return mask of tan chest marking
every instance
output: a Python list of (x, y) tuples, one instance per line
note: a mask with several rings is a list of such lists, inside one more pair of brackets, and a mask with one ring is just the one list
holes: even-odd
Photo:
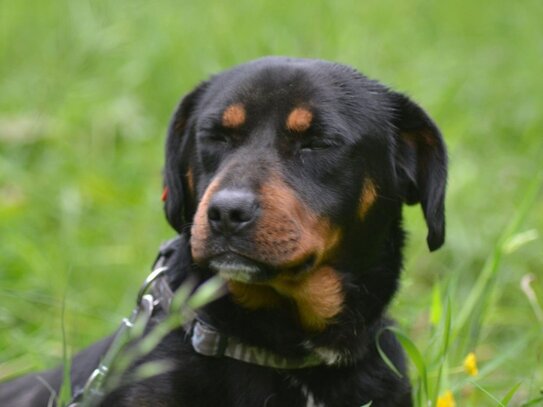
[(344, 300), (341, 278), (333, 268), (327, 266), (323, 266), (299, 280), (282, 279), (280, 278), (271, 283), (276, 291), (285, 296), (293, 299), (296, 304), (299, 317), (302, 324), (306, 329), (314, 331), (319, 331), (323, 330), (333, 317), (337, 315), (342, 309)]
[(274, 308), (281, 306), (286, 306), (289, 302), (294, 303), (300, 321), (303, 327), (311, 331), (321, 331), (331, 322), (332, 318), (342, 311), (344, 300), (341, 278), (333, 268), (324, 266), (299, 279), (294, 279), (283, 277), (279, 277), (266, 284), (249, 284), (231, 281), (227, 284), (236, 302), (249, 309)]

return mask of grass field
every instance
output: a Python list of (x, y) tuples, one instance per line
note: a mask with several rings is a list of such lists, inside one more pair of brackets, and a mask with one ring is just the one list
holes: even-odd
[[(409, 94), (427, 109), (440, 125), (448, 143), (451, 163), (447, 205), (448, 238), (445, 247), (434, 255), (426, 252), (424, 226), (419, 208), (406, 209), (406, 225), (411, 231), (402, 289), (391, 310), (403, 332), (421, 352), (409, 347), (419, 405), (451, 390), (458, 406), (538, 405), (543, 387), (543, 241), (543, 23), (543, 4), (540, 0), (508, 1), (312, 1), (110, 1), (26, 1), (0, 0), (0, 379), (58, 364), (62, 356), (62, 320), (66, 326), (67, 343), (73, 352), (112, 331), (133, 306), (136, 291), (155, 255), (159, 242), (173, 235), (163, 217), (160, 199), (164, 133), (170, 113), (182, 94), (212, 73), (253, 58), (271, 54), (323, 58), (351, 64), (372, 77)], [(470, 377), (461, 366), (469, 351), (476, 354), (480, 374)]]

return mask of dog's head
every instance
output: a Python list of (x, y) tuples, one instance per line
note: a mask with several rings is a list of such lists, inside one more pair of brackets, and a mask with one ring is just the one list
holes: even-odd
[[(181, 101), (171, 121), (166, 148), (165, 187), (165, 208), (168, 221), (179, 232), (190, 226), (192, 255), (195, 262), (224, 276), (240, 302), (251, 308), (274, 304), (282, 297), (294, 299), (302, 315), (317, 308), (324, 318), (309, 317), (307, 325), (315, 327), (338, 312), (343, 301), (341, 262), (358, 258), (360, 265), (370, 261), (386, 242), (391, 224), (400, 219), (402, 203), (421, 204), (428, 228), (428, 245), (431, 251), (439, 248), (444, 240), (444, 198), (447, 169), (445, 147), (438, 128), (420, 107), (407, 98), (345, 66), (323, 61), (281, 58), (265, 58), (226, 71), (201, 84)], [(302, 310), (304, 301), (321, 301), (307, 306), (310, 310)]]

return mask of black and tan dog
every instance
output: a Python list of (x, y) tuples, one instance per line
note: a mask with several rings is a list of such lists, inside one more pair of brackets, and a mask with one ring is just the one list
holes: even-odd
[[(289, 406), (360, 406), (372, 401), (372, 407), (412, 405), (402, 350), (391, 333), (382, 329), (391, 323), (383, 315), (397, 288), (402, 262), (402, 204), (421, 204), (428, 228), (428, 247), (435, 251), (444, 241), (444, 201), (447, 167), (445, 147), (438, 128), (418, 105), (349, 67), (320, 60), (265, 58), (227, 70), (203, 83), (184, 98), (172, 118), (166, 146), (165, 208), (168, 221), (181, 235), (171, 261), (176, 285), (191, 273), (202, 281), (217, 273), (227, 281), (228, 294), (205, 307), (200, 314), (204, 326), (237, 343), (240, 349), (256, 349), (263, 358), (245, 357), (223, 347), (221, 357), (208, 356), (198, 347), (193, 333), (180, 329), (171, 333), (147, 359), (167, 359), (174, 362), (174, 370), (121, 388), (104, 399), (105, 406)], [(4, 386), (4, 405), (45, 405), (49, 392), (31, 376)], [(91, 373), (109, 341), (83, 352), (74, 362), (73, 381), (80, 381)], [(380, 347), (404, 374), (401, 379), (384, 362), (377, 351), (376, 338), (380, 332)], [(60, 373), (50, 372), (42, 376), (56, 387), (60, 382)]]

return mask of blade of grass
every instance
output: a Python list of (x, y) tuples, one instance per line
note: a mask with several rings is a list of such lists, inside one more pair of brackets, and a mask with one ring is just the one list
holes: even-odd
[(540, 405), (541, 402), (543, 402), (543, 396), (540, 396), (525, 403), (520, 406), (523, 407), (528, 407), (538, 405)]
[(429, 393), (428, 382), (427, 367), (421, 352), (410, 338), (398, 329), (394, 327), (387, 327), (387, 329), (393, 332), (400, 343), (414, 364), (417, 369), (419, 375), (422, 382), (422, 392), (423, 400), (429, 400)]
[(506, 406), (508, 405), (512, 398), (518, 390), (522, 382), (518, 382), (509, 390), (503, 398), (502, 397), (501, 403)]
[(443, 343), (441, 351), (442, 355), (446, 356), (449, 348), (452, 322), (451, 308), (452, 308), (451, 304), (450, 297), (447, 297), (447, 301), (445, 317), (443, 339)]
[(521, 280), (521, 285), (520, 283), (521, 288), (528, 300), (531, 306), (536, 317), (543, 327), (543, 309), (540, 304), (536, 294), (534, 290), (531, 285), (536, 279), (535, 275), (531, 274), (526, 274)]
[[(123, 378), (124, 372), (139, 359), (149, 353), (171, 332), (186, 323), (186, 317), (194, 312), (193, 306), (201, 307), (224, 294), (224, 279), (218, 276), (211, 278), (199, 287), (196, 290), (192, 295), (190, 293), (194, 285), (191, 280), (181, 286), (175, 293), (171, 303), (171, 309), (167, 316), (134, 345), (121, 354), (114, 363), (114, 369), (115, 373), (108, 377), (107, 388), (110, 391), (120, 385), (122, 381), (130, 380), (134, 380), (134, 377)], [(144, 369), (143, 374), (147, 374), (158, 366), (152, 364), (150, 370)]]
[(506, 253), (511, 253), (517, 250), (523, 246), (540, 238), (539, 237), (538, 231), (534, 229), (529, 229), (531, 230), (524, 231), (513, 236), (504, 244), (504, 249)]
[(57, 394), (52, 386), (44, 379), (40, 376), (36, 376), (37, 380), (41, 382), (47, 389), (50, 393), (49, 398), (47, 405), (48, 407), (53, 406), (55, 401), (57, 397)]
[(217, 275), (212, 277), (199, 287), (190, 297), (188, 301), (188, 306), (193, 309), (197, 309), (210, 302), (213, 301), (226, 293), (225, 279)]
[(172, 361), (166, 360), (158, 360), (144, 363), (136, 368), (133, 372), (128, 379), (128, 381), (140, 381), (155, 376), (166, 373), (175, 369), (176, 365)]
[(70, 277), (71, 275), (71, 268), (68, 272), (66, 288), (65, 287), (61, 305), (61, 321), (62, 347), (63, 369), (63, 379), (58, 396), (58, 405), (63, 406), (67, 405), (71, 399), (72, 392), (71, 379), (71, 359), (68, 352), (68, 345), (67, 340), (65, 319), (66, 301)]
[(384, 331), (388, 329), (389, 328), (383, 328), (378, 334), (376, 340), (376, 344), (378, 352), (380, 356), (387, 366), (400, 378), (404, 377), (401, 373), (390, 359), (382, 349), (380, 345), (380, 339), (381, 335)]
[(430, 310), (430, 321), (433, 326), (437, 326), (441, 320), (442, 314), (442, 300), (440, 283), (437, 281), (433, 288), (432, 293), (432, 302)]
[(501, 401), (497, 399), (488, 391), (480, 385), (474, 381), (469, 380), (469, 382), (482, 392), (484, 394), (495, 402), (496, 402), (498, 406), (502, 407), (506, 407)]
[(478, 304), (485, 300), (488, 295), (491, 280), (497, 275), (505, 249), (505, 245), (518, 231), (536, 200), (539, 191), (543, 183), (543, 171), (541, 171), (527, 187), (520, 205), (511, 220), (498, 240), (491, 254), (486, 260), (481, 273), (477, 279), (455, 321), (455, 326), (452, 336), (453, 341), (465, 327), (469, 320), (472, 313)]
[(439, 396), (442, 377), (444, 365), (446, 364), (450, 340), (451, 319), (451, 306), (450, 297), (447, 297), (447, 303), (445, 313), (445, 318), (443, 322), (443, 341), (440, 354), (440, 359), (437, 378), (435, 387), (434, 391), (433, 402), (433, 406), (437, 405), (437, 401)]

